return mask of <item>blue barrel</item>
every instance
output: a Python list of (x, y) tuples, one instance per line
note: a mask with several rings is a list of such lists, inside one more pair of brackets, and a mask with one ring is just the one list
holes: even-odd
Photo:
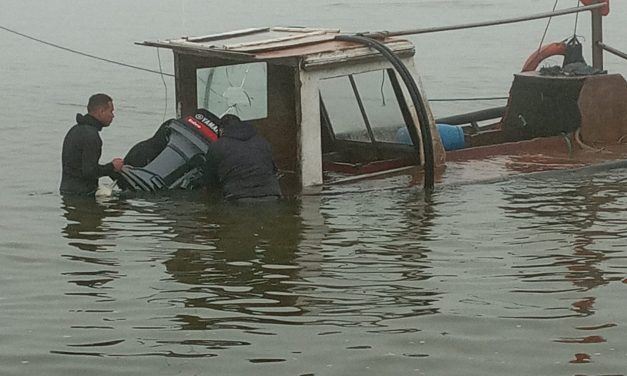
[(443, 146), (446, 151), (453, 150), (462, 149), (465, 145), (464, 134), (463, 130), (461, 126), (445, 124), (436, 124)]
[[(461, 126), (445, 124), (436, 124), (436, 127), (440, 136), (444, 149), (448, 151), (464, 148), (465, 144), (463, 130)], [(412, 145), (412, 142), (407, 127), (403, 127), (398, 129), (396, 134), (397, 142), (404, 144)]]

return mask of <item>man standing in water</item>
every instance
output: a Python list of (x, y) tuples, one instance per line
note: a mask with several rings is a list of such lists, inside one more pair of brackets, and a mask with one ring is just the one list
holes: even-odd
[(86, 115), (77, 114), (76, 119), (77, 123), (69, 130), (64, 139), (62, 153), (62, 177), (60, 187), (60, 193), (64, 195), (93, 196), (98, 188), (98, 178), (104, 176), (111, 176), (120, 171), (124, 163), (121, 158), (116, 158), (104, 165), (99, 165), (102, 149), (102, 142), (99, 133), (102, 128), (110, 125), (114, 117), (114, 108), (112, 98), (105, 94), (95, 94), (89, 98)]
[(276, 174), (277, 169), (272, 158), (271, 146), (267, 140), (258, 134), (255, 128), (249, 123), (241, 120), (236, 116), (228, 114), (221, 118), (220, 136), (218, 140), (210, 145), (207, 154), (207, 162), (205, 168), (208, 177), (209, 185), (216, 185), (221, 188), (223, 197), (228, 201), (249, 202), (278, 200), (281, 196), (280, 186)]

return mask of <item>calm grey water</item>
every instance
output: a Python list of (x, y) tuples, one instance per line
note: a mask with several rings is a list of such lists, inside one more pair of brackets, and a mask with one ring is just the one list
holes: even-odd
[[(624, 302), (627, 291), (627, 170), (616, 170), (518, 179), (496, 184), (440, 187), (429, 197), (400, 177), (336, 187), (275, 206), (235, 206), (212, 202), (200, 193), (87, 201), (63, 201), (58, 194), (61, 139), (90, 94), (103, 90), (114, 97), (117, 109), (113, 126), (103, 132), (105, 160), (125, 153), (134, 143), (152, 132), (164, 117), (173, 117), (173, 80), (155, 75), (81, 57), (0, 30), (0, 159), (0, 375), (415, 375), (627, 375), (627, 337)], [(549, 11), (554, 0), (270, 1), (150, 0), (69, 1), (1, 0), (0, 25), (77, 50), (153, 69), (172, 71), (171, 53), (133, 45), (137, 41), (271, 25), (333, 26), (353, 31), (411, 28), (469, 22)], [(414, 38), (423, 84), (430, 99), (506, 95), (513, 74), (539, 43), (546, 21)], [(627, 4), (614, 0), (605, 35), (607, 43), (625, 51)], [(433, 102), (437, 117), (499, 104), (492, 102)], [(554, 19), (546, 41), (562, 40), (573, 32), (574, 17)], [(607, 55), (606, 64), (610, 71), (627, 73), (627, 63)], [(588, 35), (588, 15), (579, 19), (579, 34)], [(561, 0), (561, 8), (577, 4)]]

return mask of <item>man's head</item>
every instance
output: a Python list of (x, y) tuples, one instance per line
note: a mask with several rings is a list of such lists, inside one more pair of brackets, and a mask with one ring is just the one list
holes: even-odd
[(219, 136), (223, 135), (225, 131), (225, 128), (231, 128), (242, 124), (241, 120), (238, 116), (230, 114), (226, 114), (221, 117), (220, 131)]
[(242, 121), (238, 116), (231, 114), (226, 114), (221, 117), (222, 125), (224, 127), (235, 125), (239, 125)]
[(101, 123), (105, 126), (109, 126), (114, 118), (114, 113), (113, 115), (114, 108), (113, 103), (111, 97), (105, 94), (100, 93), (92, 95), (89, 99), (87, 107), (88, 113), (95, 118)]

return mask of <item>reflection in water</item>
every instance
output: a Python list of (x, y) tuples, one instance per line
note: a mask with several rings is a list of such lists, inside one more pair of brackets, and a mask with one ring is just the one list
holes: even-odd
[[(322, 336), (333, 335), (349, 328), (366, 327), (372, 333), (393, 335), (408, 334), (422, 331), (411, 318), (437, 313), (438, 292), (423, 286), (430, 276), (428, 239), (435, 215), (431, 198), (408, 193), (390, 196), (389, 192), (373, 190), (361, 203), (347, 208), (346, 195), (363, 196), (363, 192), (306, 196), (297, 202), (242, 204), (210, 203), (203, 194), (114, 200), (105, 204), (91, 200), (65, 201), (63, 206), (68, 222), (62, 232), (77, 250), (64, 257), (81, 262), (62, 274), (75, 286), (66, 295), (93, 298), (71, 312), (90, 315), (73, 329), (125, 329), (123, 337), (70, 340), (66, 349), (54, 349), (55, 354), (114, 356), (132, 344), (133, 331), (146, 349), (136, 355), (159, 354), (163, 356), (215, 357), (215, 351), (254, 345), (256, 336), (274, 336), (295, 325), (303, 331)], [(144, 301), (146, 311), (138, 317), (121, 315), (118, 306), (128, 300), (128, 293), (135, 297), (134, 305)], [(135, 277), (136, 262), (152, 266), (163, 265), (166, 275), (149, 280), (146, 275)], [(134, 285), (125, 291), (120, 288), (133, 280), (149, 285), (151, 291), (143, 293), (140, 285)], [(283, 358), (253, 357), (251, 363), (283, 361)], [(372, 345), (350, 346), (351, 350), (370, 349)], [(146, 249), (133, 249), (141, 241), (147, 242)], [(114, 280), (115, 286), (106, 288)]]
[[(60, 364), (73, 363), (78, 355), (104, 359), (132, 359), (144, 369), (156, 370), (150, 359), (168, 362), (179, 374), (193, 374), (208, 364), (211, 371), (232, 370), (231, 374), (380, 374), (391, 367), (401, 375), (418, 368), (436, 376), (448, 375), (470, 363), (472, 369), (492, 369), (491, 375), (503, 374), (524, 362), (524, 369), (537, 371), (543, 366), (524, 360), (538, 357), (546, 364), (595, 367), (596, 374), (611, 374), (614, 364), (602, 357), (621, 343), (616, 334), (622, 327), (612, 314), (620, 303), (608, 302), (608, 296), (619, 296), (612, 282), (624, 280), (618, 252), (622, 252), (621, 230), (626, 222), (618, 209), (627, 205), (622, 185), (610, 182), (518, 180), (496, 186), (459, 186), (426, 195), (414, 188), (381, 189), (378, 181), (324, 188), (320, 195), (302, 196), (298, 201), (275, 204), (235, 205), (213, 202), (203, 193), (116, 198), (108, 202), (63, 202), (65, 221), (60, 230), (70, 246), (61, 253), (64, 303), (57, 305), (56, 317), (67, 317), (56, 339), (48, 343)], [(385, 181), (404, 188), (403, 179)]]
[(62, 232), (65, 237), (72, 240), (69, 244), (83, 250), (96, 251), (104, 248), (93, 241), (103, 239), (103, 219), (106, 214), (106, 207), (93, 198), (75, 197), (67, 196), (62, 198), (62, 208), (64, 215), (68, 222)]
[(545, 233), (554, 232), (569, 235), (571, 239), (572, 254), (553, 254), (550, 250), (542, 257), (555, 260), (546, 267), (563, 266), (567, 269), (563, 277), (582, 291), (594, 289), (619, 278), (597, 267), (618, 250), (599, 249), (597, 244), (602, 243), (604, 239), (620, 238), (622, 234), (612, 229), (604, 228), (604, 222), (611, 216), (618, 214), (622, 211), (617, 202), (623, 195), (625, 189), (622, 183), (610, 185), (588, 180), (571, 183), (564, 183), (560, 190), (553, 185), (547, 185), (543, 182), (527, 187), (523, 193), (515, 190), (508, 192), (511, 196), (506, 210), (510, 218), (527, 219), (535, 222), (534, 228)]
[(434, 213), (430, 204), (424, 198), (411, 195), (391, 195), (387, 192), (375, 189), (355, 192), (343, 191), (341, 187), (336, 187), (321, 198), (304, 197), (302, 213), (305, 225), (305, 232), (298, 253), (298, 263), (301, 267), (301, 279), (286, 281), (299, 296), (298, 302), (306, 308), (307, 316), (318, 324), (327, 324), (338, 327), (349, 327), (354, 326), (375, 327), (382, 331), (412, 332), (419, 329), (413, 327), (398, 326), (389, 320), (432, 314), (438, 311), (434, 306), (438, 293), (425, 289), (422, 282), (429, 278), (428, 251), (424, 243), (432, 223)]
[[(621, 182), (598, 181), (593, 178), (582, 176), (583, 180), (571, 182), (551, 181), (550, 185), (542, 181), (526, 186), (524, 191), (517, 191), (517, 186), (507, 192), (510, 196), (508, 203), (504, 208), (510, 218), (523, 219), (534, 224), (531, 228), (545, 234), (559, 233), (570, 237), (570, 247), (541, 250), (530, 257), (531, 264), (520, 268), (530, 269), (526, 277), (530, 282), (555, 283), (566, 281), (573, 285), (582, 295), (576, 296), (569, 309), (581, 318), (594, 315), (597, 301), (594, 291), (599, 287), (622, 279), (622, 274), (609, 271), (601, 265), (611, 259), (617, 250), (603, 247), (607, 240), (618, 239), (623, 235), (605, 226), (609, 217), (619, 215), (621, 204), (617, 201), (624, 197), (625, 185)], [(599, 344), (608, 342), (603, 335), (587, 335), (580, 337), (560, 337), (553, 342), (568, 344)], [(576, 330), (597, 331), (601, 334), (609, 328), (613, 328), (617, 325), (611, 322), (590, 326), (575, 326)], [(578, 352), (570, 363), (588, 363), (593, 361), (591, 354)], [(539, 291), (541, 295), (552, 291)], [(555, 306), (547, 309), (555, 311)], [(558, 190), (554, 185), (561, 185)], [(534, 292), (524, 291), (528, 294)], [(570, 248), (571, 252), (565, 253)]]
[[(121, 215), (120, 211), (107, 203), (90, 198), (68, 196), (62, 198), (62, 208), (67, 222), (62, 231), (63, 236), (69, 240), (68, 244), (74, 247), (79, 251), (63, 255), (70, 260), (92, 265), (95, 269), (65, 272), (64, 275), (71, 276), (69, 282), (77, 285), (99, 290), (105, 289), (108, 283), (119, 277), (119, 272), (114, 269), (120, 265), (116, 260), (104, 256), (102, 252), (107, 250), (107, 245), (101, 241), (106, 239), (107, 230), (103, 220), (107, 217), (115, 217)], [(92, 291), (86, 292), (68, 292), (67, 295), (84, 295), (98, 297), (100, 301), (108, 301), (112, 299), (101, 292)]]
[[(184, 301), (185, 307), (251, 314), (270, 312), (274, 315), (297, 314), (301, 311), (294, 305), (294, 297), (286, 293), (287, 286), (282, 281), (294, 278), (298, 271), (294, 259), (301, 233), (301, 223), (296, 206), (279, 203), (233, 204), (221, 204), (205, 206), (205, 212), (198, 216), (179, 216), (172, 228), (176, 235), (175, 240), (187, 246), (172, 252), (170, 259), (164, 262), (167, 271), (175, 281), (188, 286), (186, 290), (192, 294)], [(177, 319), (184, 329), (207, 329), (214, 320), (210, 318), (181, 315)], [(173, 215), (171, 210), (163, 207), (162, 215)], [(208, 246), (211, 250), (194, 248), (198, 244)]]
[[(174, 240), (187, 245), (175, 251), (165, 263), (166, 269), (173, 279), (188, 286), (187, 291), (192, 294), (185, 301), (185, 307), (207, 309), (206, 315), (179, 315), (176, 320), (186, 329), (206, 329), (223, 325), (225, 320), (233, 326), (233, 315), (224, 320), (209, 317), (217, 312), (237, 314), (238, 326), (253, 323), (292, 323), (291, 317), (305, 317), (297, 322), (348, 326), (379, 322), (386, 319), (438, 312), (431, 304), (437, 294), (417, 288), (415, 283), (426, 279), (426, 250), (420, 241), (427, 235), (432, 212), (430, 204), (417, 204), (411, 196), (411, 201), (390, 207), (390, 217), (372, 222), (368, 211), (379, 210), (382, 204), (354, 208), (355, 212), (346, 214), (343, 198), (331, 196), (306, 196), (297, 204), (277, 203), (246, 205), (206, 205), (202, 214), (178, 216), (172, 228), (176, 235)], [(172, 208), (164, 207), (160, 212), (164, 217), (177, 215)], [(369, 238), (361, 234), (378, 232), (377, 237)], [(200, 243), (210, 250), (196, 248)], [(344, 222), (348, 217), (355, 227)]]

